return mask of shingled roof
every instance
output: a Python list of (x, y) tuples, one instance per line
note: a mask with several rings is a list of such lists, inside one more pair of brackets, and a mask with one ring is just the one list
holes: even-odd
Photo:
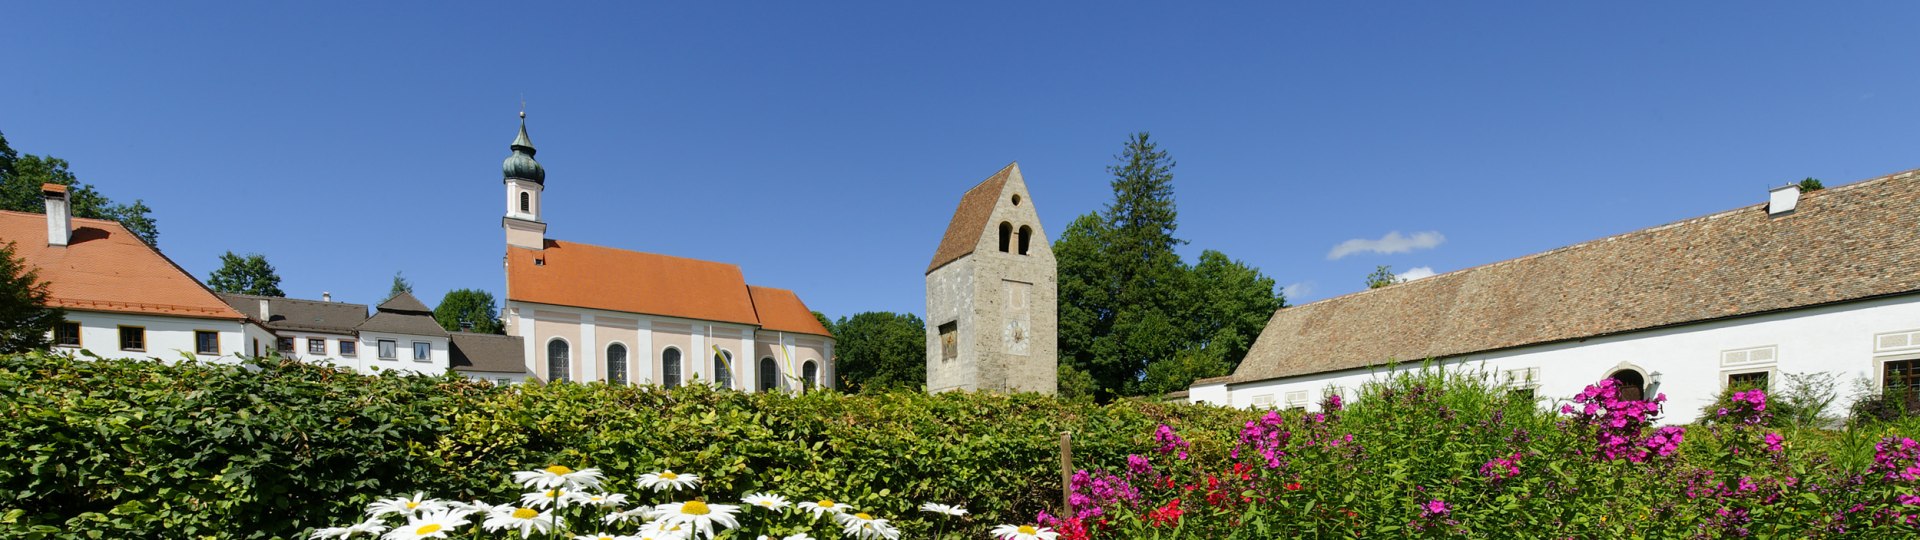
[(453, 370), (498, 373), (522, 373), (526, 371), (522, 337), (464, 332), (455, 332), (450, 334), (450, 366)]
[(1912, 171), (1803, 194), (1794, 212), (1771, 217), (1764, 203), (1400, 284), (1278, 310), (1230, 380), (1245, 382), (1357, 368), (1389, 362), (1454, 356), (1909, 293), (1920, 291), (1920, 171)]
[(70, 243), (66, 246), (49, 245), (47, 216), (36, 213), (0, 211), (0, 242), (14, 242), (16, 255), (38, 272), (38, 279), (47, 283), (48, 305), (73, 310), (236, 320), (246, 319), (175, 263), (115, 221), (72, 217)]
[[(230, 306), (252, 319), (261, 321), (262, 325), (271, 330), (305, 331), (338, 334), (352, 334), (357, 326), (368, 319), (367, 306), (360, 304), (228, 293), (215, 293)], [(269, 303), (267, 318), (261, 318), (260, 303), (263, 299)]]
[(507, 249), (508, 300), (761, 326), (765, 329), (831, 336), (792, 291), (747, 285), (738, 265), (548, 239), (541, 250), (514, 248)]
[(449, 334), (434, 319), (429, 308), (410, 293), (402, 292), (377, 306), (375, 314), (357, 327), (358, 332), (378, 332), (422, 336), (445, 336)]
[(998, 197), (1010, 175), (1017, 167), (1017, 163), (1010, 164), (966, 192), (963, 196), (926, 271), (930, 273), (937, 269), (974, 251), (995, 207)]
[(789, 290), (748, 285), (750, 294), (762, 328), (766, 330), (801, 333), (825, 336), (832, 336), (793, 291)]

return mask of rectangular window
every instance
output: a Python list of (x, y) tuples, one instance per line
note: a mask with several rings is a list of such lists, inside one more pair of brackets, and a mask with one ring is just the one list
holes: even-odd
[(1769, 377), (1770, 373), (1767, 371), (1755, 371), (1757, 372), (1735, 373), (1727, 375), (1727, 386), (1730, 388), (1745, 389), (1768, 389)]
[(957, 359), (958, 352), (957, 335), (957, 321), (943, 324), (939, 326), (939, 337), (942, 349), (942, 356), (944, 360), (953, 360)]
[(81, 347), (81, 328), (79, 322), (69, 321), (62, 321), (55, 326), (54, 335), (54, 344), (58, 346), (69, 347)]
[(512, 382), (509, 378), (496, 378), (496, 384), (503, 386), (508, 385)]
[(1534, 402), (1536, 399), (1536, 389), (1533, 387), (1524, 387), (1507, 390), (1507, 395), (1510, 400), (1517, 401)]
[(339, 354), (344, 357), (353, 357), (357, 355), (357, 342), (347, 339), (341, 339), (338, 344), (339, 348)]
[(293, 352), (294, 348), (294, 339), (290, 337), (281, 337), (276, 340), (276, 351), (283, 354), (289, 354)]
[(1303, 390), (1301, 391), (1291, 391), (1285, 393), (1285, 407), (1290, 410), (1304, 410), (1308, 404), (1309, 396), (1307, 391)]
[(210, 331), (196, 330), (195, 334), (196, 354), (203, 354), (216, 355), (220, 354), (219, 339), (218, 333), (214, 331)]
[(1914, 400), (1915, 396), (1920, 396), (1920, 359), (1888, 361), (1884, 363), (1883, 378), (1883, 387), (1889, 396), (1898, 396), (1910, 402)]
[(145, 334), (144, 327), (120, 326), (119, 331), (120, 349), (131, 351), (146, 351)]
[(413, 359), (417, 361), (426, 361), (430, 360), (430, 344), (426, 342), (413, 342)]
[(380, 359), (387, 360), (393, 360), (397, 359), (397, 342), (393, 340), (378, 340), (378, 355)]
[(327, 340), (320, 338), (307, 338), (308, 354), (319, 355), (327, 355)]

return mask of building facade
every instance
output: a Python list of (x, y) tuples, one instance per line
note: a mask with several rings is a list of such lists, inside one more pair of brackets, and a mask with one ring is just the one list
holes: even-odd
[(56, 183), (42, 186), (46, 214), (0, 211), (0, 240), (14, 243), (16, 255), (47, 284), (48, 305), (64, 309), (67, 318), (53, 330), (54, 349), (74, 352), (85, 351), (105, 358), (152, 358), (170, 362), (190, 357), (205, 361), (234, 361), (250, 354), (255, 343), (272, 343), (273, 334), (255, 321), (233, 309), (202, 284), (116, 221), (72, 217), (67, 188)]
[(1647, 229), (1510, 260), (1279, 310), (1232, 376), (1198, 381), (1188, 390), (1189, 401), (1246, 407), (1312, 408), (1332, 392), (1350, 396), (1363, 384), (1389, 375), (1393, 361), (1410, 370), (1427, 363), (1482, 376), (1544, 402), (1567, 398), (1603, 377), (1617, 379), (1627, 396), (1667, 395), (1666, 422), (1689, 422), (1729, 384), (1782, 389), (1787, 374), (1820, 373), (1835, 377), (1840, 393), (1836, 411), (1850, 406), (1855, 380), (1876, 390), (1920, 388), (1920, 211), (1920, 170), (1808, 193), (1791, 186), (1774, 190), (1766, 203)]
[(927, 390), (931, 392), (954, 390), (1057, 393), (1057, 271), (1055, 259), (1017, 163), (1011, 164), (965, 192), (926, 272), (926, 334)]
[(833, 337), (793, 291), (748, 285), (735, 265), (549, 239), (542, 207), (545, 173), (528, 135), (523, 121), (502, 171), (507, 204), (502, 223), (506, 241), (507, 296), (502, 315), (508, 334), (520, 338), (526, 372), (539, 381), (602, 381), (612, 384), (654, 384), (668, 387), (698, 383), (745, 391), (797, 391), (816, 386), (833, 386)]

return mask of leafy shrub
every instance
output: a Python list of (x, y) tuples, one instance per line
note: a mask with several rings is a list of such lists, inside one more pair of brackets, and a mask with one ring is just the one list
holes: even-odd
[(691, 386), (673, 390), (570, 384), (500, 387), (449, 376), (373, 376), (279, 360), (233, 365), (77, 359), (43, 353), (0, 358), (0, 537), (217, 538), (294, 537), (311, 528), (347, 522), (376, 499), (421, 491), (456, 500), (508, 500), (520, 494), (505, 473), (557, 463), (599, 468), (610, 477), (631, 480), (645, 472), (667, 468), (702, 472), (715, 492), (733, 494), (775, 490), (797, 497), (829, 497), (903, 518), (898, 524), (910, 535), (921, 535), (931, 523), (913, 516), (920, 501), (943, 501), (967, 506), (978, 524), (1010, 521), (1059, 504), (1059, 432), (1073, 431), (1075, 462), (1094, 467), (1116, 466), (1161, 423), (1225, 433), (1249, 412), (1125, 400), (1108, 406), (1065, 402), (1042, 396), (911, 392), (873, 395), (749, 394)]

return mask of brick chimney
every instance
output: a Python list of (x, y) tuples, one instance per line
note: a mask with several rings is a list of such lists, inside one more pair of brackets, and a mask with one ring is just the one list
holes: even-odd
[(53, 183), (46, 183), (41, 187), (45, 205), (45, 213), (47, 217), (48, 244), (54, 246), (68, 246), (71, 236), (71, 210), (67, 186)]

